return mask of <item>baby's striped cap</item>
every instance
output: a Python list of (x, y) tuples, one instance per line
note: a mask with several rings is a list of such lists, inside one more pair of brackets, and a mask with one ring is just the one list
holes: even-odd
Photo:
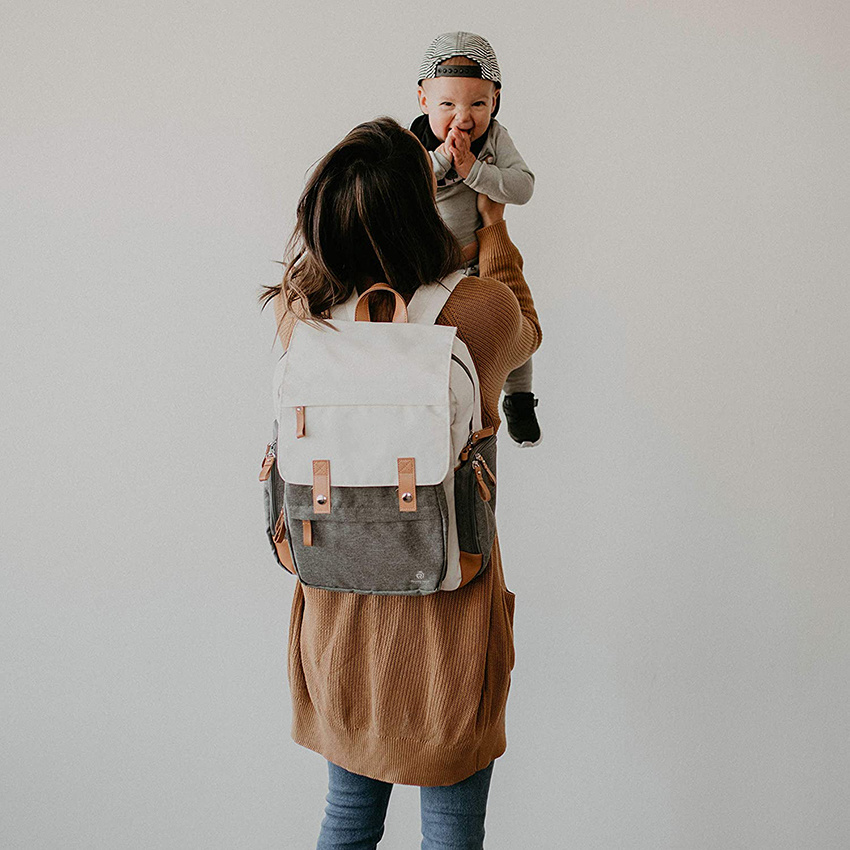
[[(481, 36), (471, 32), (457, 31), (442, 34), (436, 37), (428, 47), (419, 69), (418, 83), (422, 84), (422, 80), (439, 76), (457, 76), (478, 77), (493, 81), (497, 88), (501, 88), (501, 74), (495, 54), (489, 42)], [(469, 66), (445, 66), (439, 67), (441, 62), (456, 56), (463, 56), (477, 63), (477, 67)]]

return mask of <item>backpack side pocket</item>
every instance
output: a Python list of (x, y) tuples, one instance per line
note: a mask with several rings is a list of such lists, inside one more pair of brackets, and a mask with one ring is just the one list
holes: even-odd
[(461, 552), (481, 557), (481, 566), (476, 575), (480, 575), (488, 565), (496, 532), (495, 510), (496, 504), (496, 435), (491, 435), (473, 446), (467, 458), (456, 470), (454, 492), (459, 547)]
[(272, 442), (268, 444), (261, 468), (260, 479), (263, 484), (264, 503), (267, 535), (277, 563), (289, 572), (295, 574), (288, 542), (284, 511), (284, 502), (283, 497), (285, 484), (279, 473), (276, 454), (277, 436), (277, 424), (275, 420)]

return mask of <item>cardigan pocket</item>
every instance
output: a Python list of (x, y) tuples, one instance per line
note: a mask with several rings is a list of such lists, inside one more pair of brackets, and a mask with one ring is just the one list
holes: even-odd
[(513, 634), (514, 593), (495, 585), (490, 629), (486, 654), (482, 691), (478, 711), (477, 723), (479, 727), (496, 723), (505, 710), (515, 658)]
[(509, 669), (513, 669), (515, 662), (514, 635), (514, 624), (515, 602), (516, 598), (515, 594), (506, 588), (503, 588), (503, 595), (508, 624), (508, 635), (509, 639), (508, 644)]

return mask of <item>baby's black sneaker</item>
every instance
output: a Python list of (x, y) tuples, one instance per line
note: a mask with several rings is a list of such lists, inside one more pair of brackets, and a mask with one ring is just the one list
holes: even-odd
[(532, 447), (538, 445), (542, 439), (540, 427), (536, 416), (535, 409), (539, 401), (532, 392), (518, 392), (504, 395), (502, 406), (507, 422), (509, 436), (522, 447)]

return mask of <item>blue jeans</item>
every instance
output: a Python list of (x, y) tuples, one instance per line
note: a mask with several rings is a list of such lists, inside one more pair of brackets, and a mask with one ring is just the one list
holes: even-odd
[[(393, 784), (352, 773), (329, 761), (329, 788), (326, 808), (316, 850), (375, 850), (384, 833), (384, 821)], [(488, 766), (452, 786), (420, 786), (421, 823), (423, 837), (421, 850), (482, 850), (485, 831), (484, 825), (493, 761)]]

